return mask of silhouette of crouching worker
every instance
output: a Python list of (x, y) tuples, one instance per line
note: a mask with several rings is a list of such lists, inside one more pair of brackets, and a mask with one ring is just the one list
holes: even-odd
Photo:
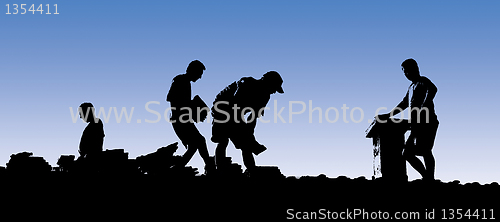
[[(211, 141), (218, 143), (216, 150), (215, 157), (218, 170), (226, 167), (226, 149), (230, 140), (232, 141), (236, 149), (240, 149), (245, 167), (250, 171), (256, 167), (255, 160), (253, 154), (257, 155), (266, 150), (265, 146), (258, 143), (254, 135), (257, 119), (264, 115), (264, 111), (271, 95), (277, 92), (284, 93), (282, 86), (283, 80), (277, 71), (270, 71), (263, 75), (263, 77), (257, 80), (252, 77), (244, 77), (228, 86), (216, 96), (212, 110), (213, 120)], [(245, 114), (249, 114), (245, 122), (244, 118)]]
[[(185, 74), (180, 74), (173, 78), (171, 86), (166, 99), (171, 104), (172, 110), (170, 121), (176, 134), (183, 144), (187, 149), (185, 153), (182, 156), (181, 162), (175, 164), (175, 167), (184, 167), (191, 159), (197, 150), (198, 150), (205, 163), (205, 169), (206, 173), (215, 169), (215, 164), (212, 158), (210, 158), (205, 139), (198, 130), (195, 125), (193, 119), (193, 115), (197, 115), (197, 111), (194, 107), (194, 103), (191, 96), (191, 82), (195, 82), (202, 77), (205, 67), (200, 61), (194, 59), (188, 66)], [(187, 109), (191, 109), (191, 112)]]
[(91, 103), (82, 103), (79, 108), (80, 117), (83, 121), (88, 123), (82, 134), (79, 146), (79, 153), (80, 155), (77, 161), (78, 166), (83, 167), (85, 171), (90, 171), (94, 172), (98, 171), (100, 161), (100, 157), (103, 149), (104, 136), (105, 137), (103, 124), (101, 120), (95, 117), (95, 109)]

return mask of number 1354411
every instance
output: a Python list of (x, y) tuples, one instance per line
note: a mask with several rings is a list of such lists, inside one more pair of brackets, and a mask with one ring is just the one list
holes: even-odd
[(44, 14), (59, 14), (58, 11), (57, 4), (50, 6), (50, 4), (46, 4), (45, 6), (42, 4), (37, 5), (33, 4), (30, 5), (26, 4), (6, 4), (7, 11), (6, 14), (28, 14), (32, 13), (33, 14), (37, 13)]

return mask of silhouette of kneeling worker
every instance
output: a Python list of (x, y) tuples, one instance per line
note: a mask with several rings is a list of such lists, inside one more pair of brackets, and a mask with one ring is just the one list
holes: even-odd
[[(258, 118), (264, 115), (264, 109), (270, 99), (270, 95), (276, 93), (284, 93), (282, 86), (283, 80), (277, 71), (271, 71), (264, 74), (263, 77), (257, 80), (252, 77), (244, 77), (228, 86), (217, 95), (213, 104), (212, 111), (213, 120), (211, 141), (218, 143), (215, 154), (216, 164), (218, 169), (222, 169), (228, 164), (225, 160), (226, 156), (226, 149), (230, 139), (236, 148), (241, 150), (244, 164), (248, 171), (256, 166), (253, 154), (257, 155), (266, 150), (265, 146), (258, 143), (255, 138), (254, 131)], [(249, 114), (246, 120), (244, 120), (246, 114)]]
[[(169, 91), (167, 95), (166, 101), (170, 102), (172, 110), (170, 121), (176, 134), (187, 149), (187, 151), (183, 154), (181, 162), (177, 163), (174, 167), (184, 167), (190, 160), (197, 150), (198, 150), (205, 163), (205, 170), (207, 174), (211, 170), (215, 170), (215, 164), (208, 151), (205, 138), (201, 134), (195, 126), (193, 118), (195, 118), (196, 122), (205, 120), (204, 118), (198, 119), (199, 114), (197, 109), (200, 103), (204, 104), (202, 100), (197, 96), (192, 101), (191, 92), (191, 82), (195, 82), (202, 77), (205, 68), (204, 64), (197, 60), (193, 60), (188, 66), (185, 74), (180, 74), (174, 77)], [(208, 106), (206, 111), (204, 112), (208, 113)]]
[[(404, 98), (390, 113), (376, 116), (380, 120), (388, 120), (391, 116), (399, 113), (410, 107), (410, 115), (409, 120), (411, 128), (411, 132), (405, 144), (403, 155), (413, 168), (421, 174), (423, 180), (433, 181), (435, 172), (435, 160), (432, 151), (439, 123), (435, 112), (433, 100), (437, 92), (437, 88), (427, 77), (421, 76), (419, 70), (417, 62), (413, 59), (406, 59), (401, 65), (406, 78), (412, 82)], [(423, 156), (425, 165), (415, 156)]]
[(82, 103), (79, 108), (80, 118), (88, 123), (82, 134), (79, 146), (79, 152), (80, 156), (77, 161), (80, 162), (84, 162), (87, 170), (95, 170), (97, 169), (100, 156), (103, 150), (103, 144), (105, 135), (104, 132), (104, 128), (103, 124), (101, 120), (95, 116), (95, 110), (94, 106), (90, 103)]

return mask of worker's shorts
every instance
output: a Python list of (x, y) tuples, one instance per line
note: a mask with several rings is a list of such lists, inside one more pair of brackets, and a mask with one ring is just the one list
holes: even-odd
[(197, 143), (201, 143), (201, 142), (205, 143), (205, 139), (201, 134), (196, 127), (194, 123), (189, 122), (185, 123), (181, 123), (180, 121), (177, 121), (172, 123), (173, 128), (176, 134), (186, 148), (189, 146), (187, 145), (193, 145)]
[(406, 143), (404, 152), (407, 154), (411, 154), (419, 156), (423, 156), (431, 153), (435, 140), (439, 123), (440, 122), (436, 120), (435, 122), (418, 124), (412, 127), (410, 135)]
[(234, 145), (236, 149), (251, 149), (256, 146), (260, 145), (256, 140), (254, 133), (254, 129), (245, 123), (232, 123), (214, 123), (212, 127), (212, 136), (211, 140), (216, 143), (219, 143), (224, 141), (230, 139)]

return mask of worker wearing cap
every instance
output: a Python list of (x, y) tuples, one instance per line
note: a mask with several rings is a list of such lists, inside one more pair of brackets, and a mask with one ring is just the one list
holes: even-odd
[[(283, 80), (277, 71), (269, 71), (262, 76), (259, 80), (252, 77), (244, 77), (228, 86), (217, 95), (212, 108), (213, 121), (211, 141), (218, 143), (215, 156), (217, 168), (224, 167), (224, 159), (226, 155), (226, 149), (230, 139), (237, 149), (241, 150), (245, 167), (249, 170), (256, 166), (253, 154), (257, 155), (266, 150), (266, 147), (257, 142), (254, 135), (254, 130), (258, 118), (264, 115), (264, 111), (272, 93), (284, 93), (282, 86)], [(247, 113), (248, 117), (245, 120)]]

